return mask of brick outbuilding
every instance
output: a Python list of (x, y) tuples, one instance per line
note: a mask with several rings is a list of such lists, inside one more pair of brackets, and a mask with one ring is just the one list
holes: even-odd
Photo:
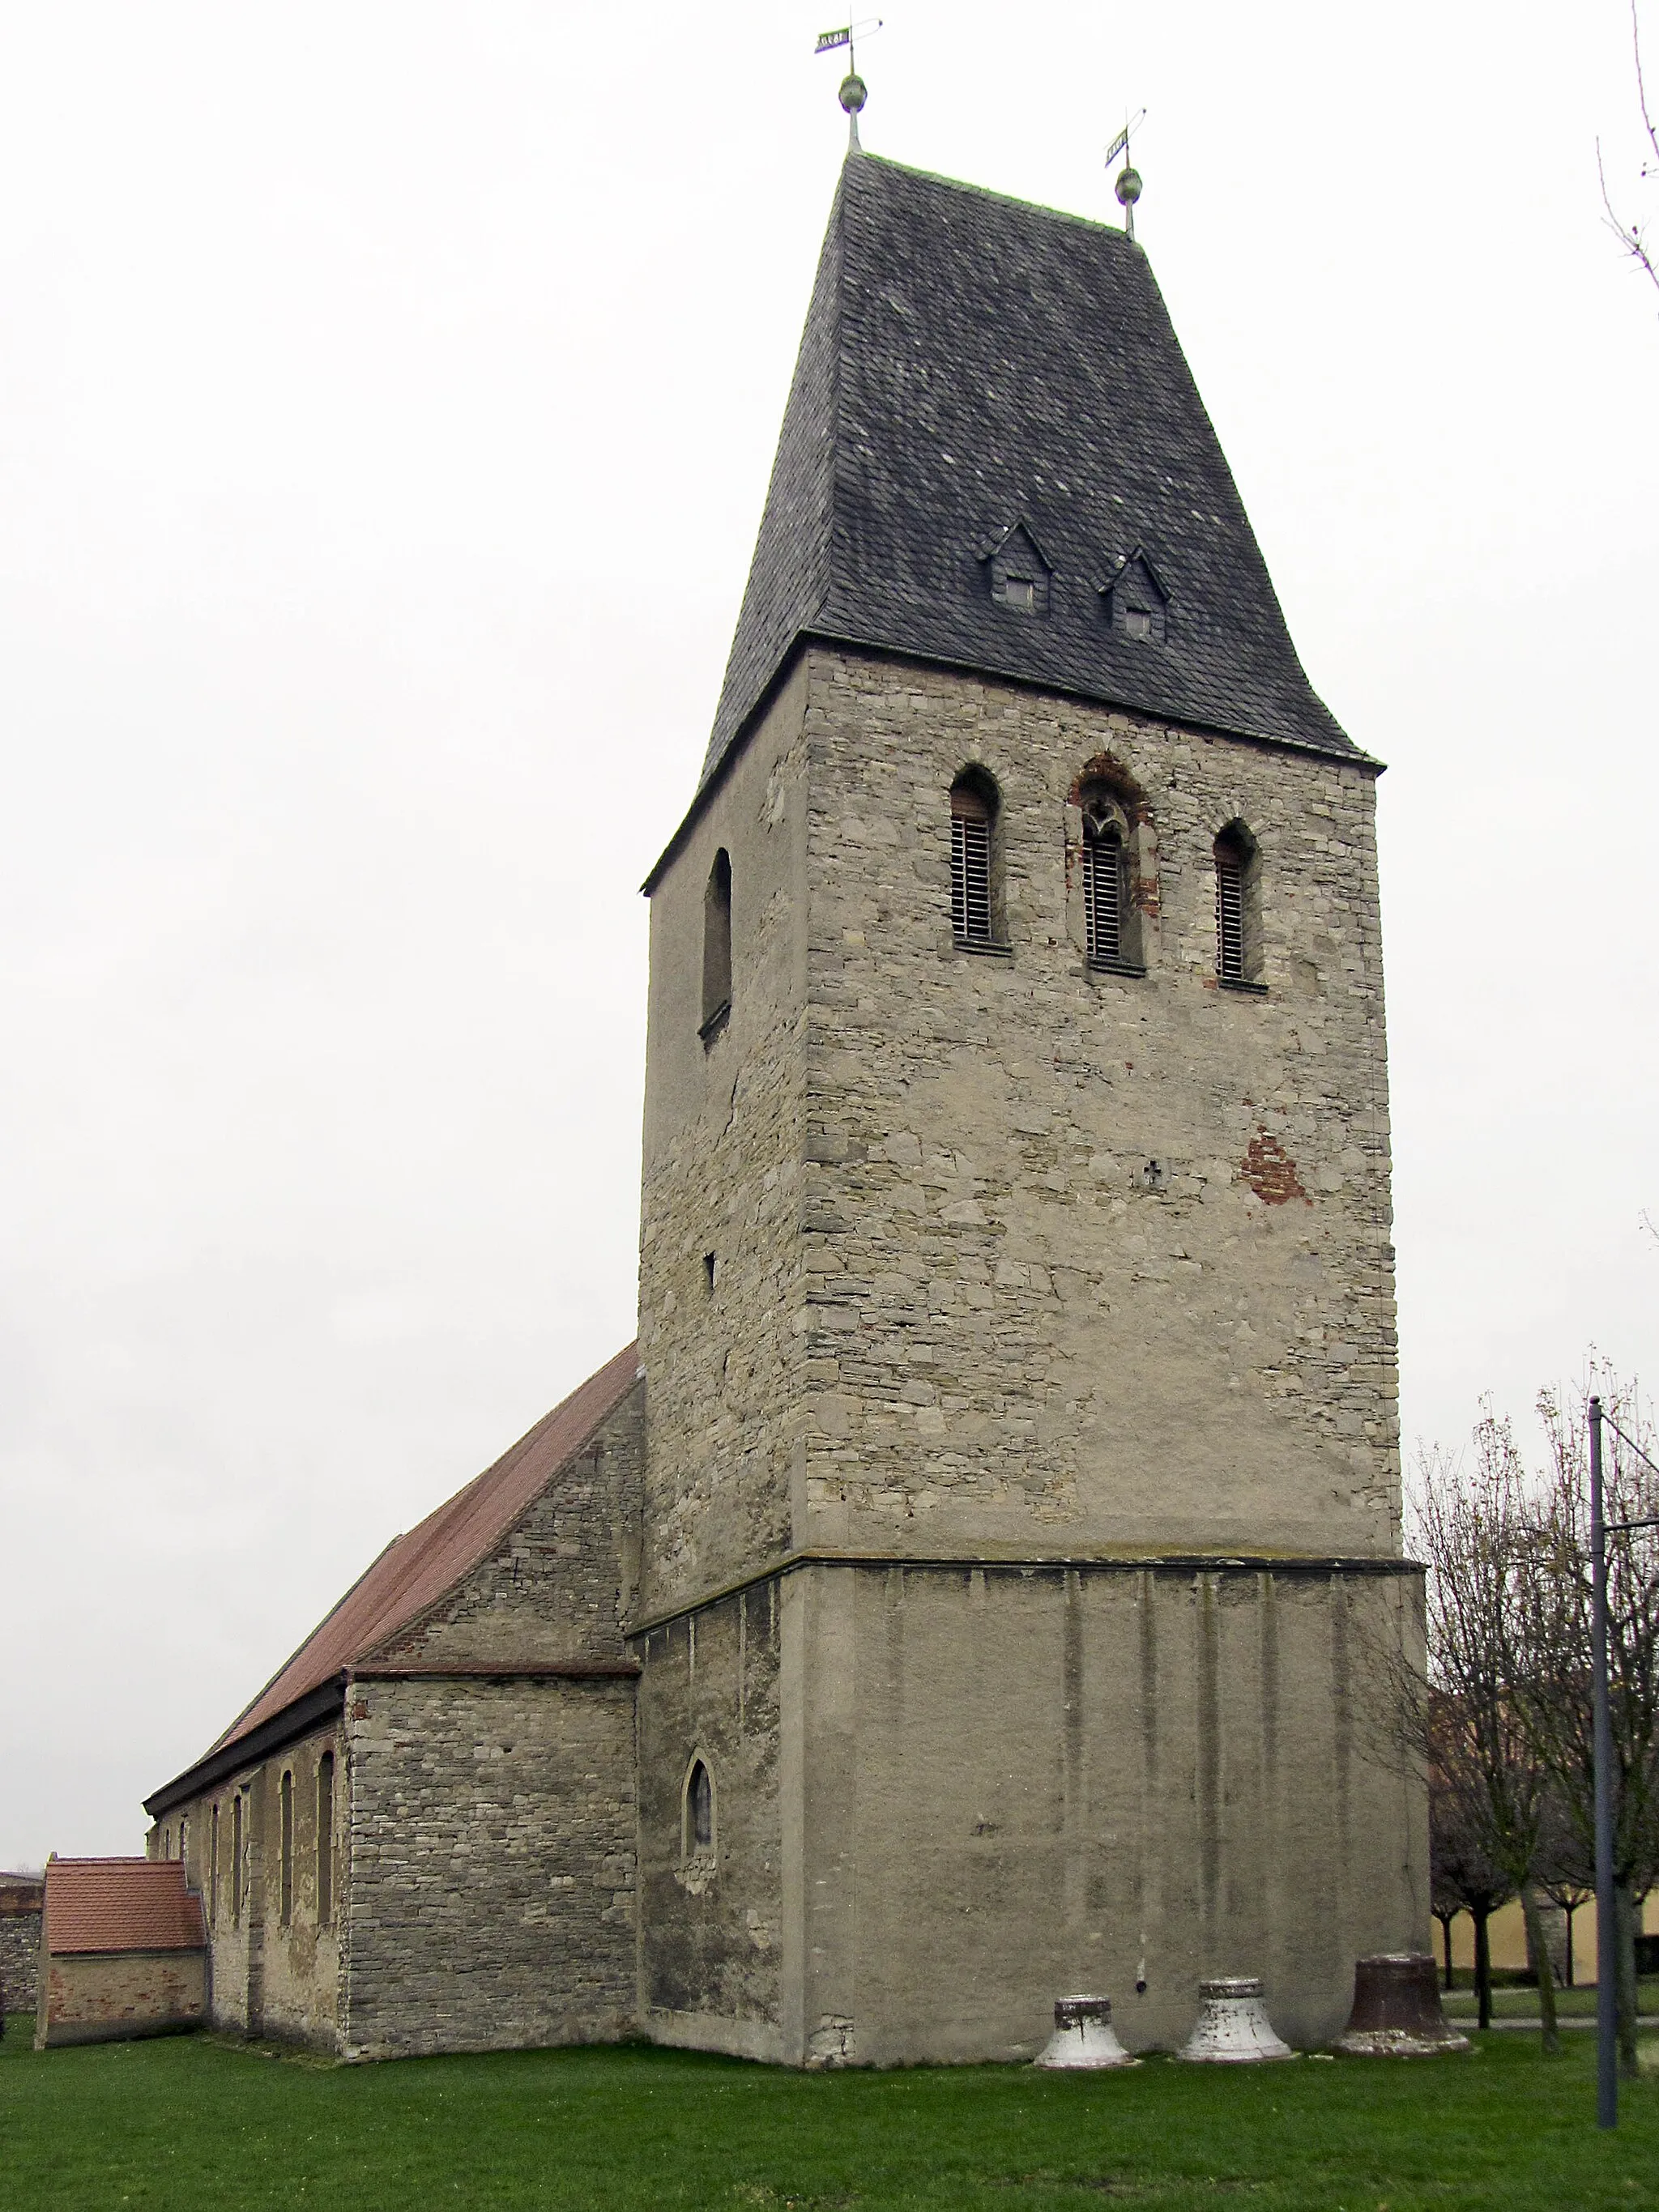
[(200, 1899), (188, 1887), (183, 1865), (123, 1856), (102, 1859), (52, 1859), (46, 1869), (35, 2048), (172, 2033), (200, 2026), (207, 2014), (208, 1943)]

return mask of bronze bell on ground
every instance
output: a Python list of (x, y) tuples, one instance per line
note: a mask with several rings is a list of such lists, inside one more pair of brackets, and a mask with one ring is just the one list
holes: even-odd
[(1333, 2047), (1338, 2051), (1358, 2056), (1425, 2056), (1470, 2049), (1468, 2039), (1452, 2029), (1443, 2014), (1435, 1961), (1428, 1954), (1384, 1954), (1357, 1960), (1353, 2004), (1347, 2027)]
[(1200, 1982), (1200, 2010), (1188, 2041), (1176, 2055), (1182, 2061), (1212, 2063), (1256, 2063), (1293, 2058), (1295, 2053), (1274, 2032), (1266, 2010), (1262, 1980), (1253, 1977), (1225, 1977)]
[(1111, 2023), (1111, 2003), (1108, 1996), (1079, 1995), (1057, 2000), (1054, 2006), (1054, 2033), (1034, 2064), (1047, 2069), (1098, 2069), (1138, 2065), (1142, 2062), (1132, 2057), (1121, 2045)]

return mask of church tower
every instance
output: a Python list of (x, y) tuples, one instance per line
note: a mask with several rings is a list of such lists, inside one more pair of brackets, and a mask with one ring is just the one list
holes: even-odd
[(836, 192), (712, 739), (690, 811), (653, 871), (639, 1308), (648, 1435), (636, 1614), (642, 2024), (661, 2039), (808, 2064), (1030, 2057), (1068, 1990), (1104, 1991), (1131, 2047), (1173, 2044), (1192, 2024), (1200, 1975), (1261, 1972), (1279, 2031), (1310, 2044), (1340, 2029), (1359, 1954), (1425, 1946), (1429, 1906), (1423, 1793), (1381, 1756), (1367, 1698), (1376, 1650), (1416, 1637), (1419, 1584), (1401, 1545), (1386, 1062), (1374, 824), (1376, 774), (1312, 691), (1143, 252), (1121, 233), (853, 153)]

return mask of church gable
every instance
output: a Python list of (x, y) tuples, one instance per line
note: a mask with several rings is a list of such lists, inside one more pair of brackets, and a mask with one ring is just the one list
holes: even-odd
[(359, 1673), (390, 1671), (402, 1666), (503, 1663), (553, 1665), (623, 1661), (622, 1625), (630, 1609), (637, 1573), (639, 1496), (643, 1468), (644, 1385), (639, 1382), (575, 1455), (549, 1476), (485, 1557), (424, 1612), (362, 1656)]

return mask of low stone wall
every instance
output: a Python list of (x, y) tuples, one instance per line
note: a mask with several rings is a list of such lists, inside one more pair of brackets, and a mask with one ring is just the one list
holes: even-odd
[(174, 2033), (202, 2025), (206, 2011), (206, 1953), (167, 1951), (90, 1954), (54, 1957), (49, 1960), (37, 2010), (35, 2048)]
[(41, 1928), (40, 1892), (38, 1887), (29, 1892), (0, 1889), (0, 2014), (34, 2012), (38, 2001), (38, 1975)]

